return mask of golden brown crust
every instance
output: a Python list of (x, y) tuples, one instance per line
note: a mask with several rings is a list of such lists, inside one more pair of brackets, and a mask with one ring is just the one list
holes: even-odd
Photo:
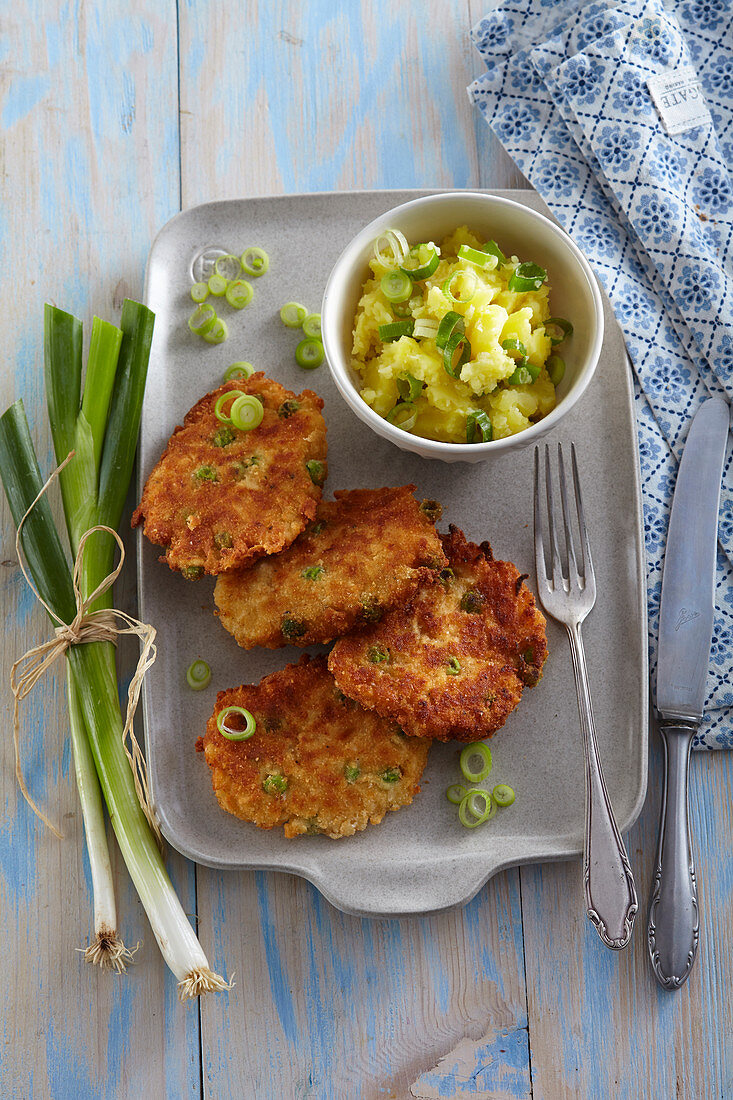
[(446, 740), (472, 741), (490, 735), (500, 728), (520, 700), (524, 686), (534, 686), (540, 678), (547, 652), (545, 621), (519, 572), (510, 562), (494, 561), (489, 544), (468, 543), (461, 531), (452, 525), (449, 534), (441, 537), (452, 574), (441, 584), (419, 590), (408, 606), (389, 611), (379, 623), (337, 641), (327, 663), (342, 691), (366, 708), (398, 723), (409, 734)]
[[(245, 380), (233, 380), (206, 395), (186, 415), (183, 426), (176, 427), (165, 451), (147, 480), (140, 503), (133, 515), (133, 527), (144, 521), (144, 533), (151, 542), (166, 548), (162, 561), (192, 578), (203, 573), (216, 574), (244, 567), (263, 555), (275, 553), (290, 544), (313, 518), (326, 474), (326, 438), (321, 399), (309, 389), (297, 396), (260, 372)], [(213, 413), (217, 397), (231, 389), (258, 396), (265, 405), (262, 423), (249, 433), (224, 426)], [(315, 470), (316, 484), (306, 464), (309, 460), (322, 464)], [(290, 411), (289, 401), (298, 406)]]
[[(342, 696), (327, 669), (325, 657), (303, 656), (298, 664), (290, 665), (264, 678), (259, 685), (245, 685), (219, 693), (214, 713), (208, 722), (203, 747), (212, 775), (214, 792), (223, 809), (264, 829), (283, 826), (286, 838), (316, 832), (335, 838), (350, 835), (382, 820), (385, 812), (411, 803), (427, 759), (429, 741), (407, 737), (393, 724), (385, 721)], [(258, 726), (249, 741), (230, 741), (217, 730), (217, 714), (228, 705), (242, 706), (253, 714)], [(284, 791), (266, 791), (262, 786), (272, 774), (288, 780)], [(358, 776), (346, 769), (359, 767)]]
[(415, 485), (391, 488), (336, 491), (334, 501), (320, 501), (315, 519), (289, 548), (276, 556), (260, 560), (249, 569), (219, 576), (214, 595), (221, 622), (243, 648), (258, 646), (277, 648), (287, 644), (304, 645), (328, 642), (365, 623), (377, 620), (384, 611), (410, 598), (421, 584), (434, 581), (446, 562), (433, 521), (434, 511), (422, 507), (414, 498)]

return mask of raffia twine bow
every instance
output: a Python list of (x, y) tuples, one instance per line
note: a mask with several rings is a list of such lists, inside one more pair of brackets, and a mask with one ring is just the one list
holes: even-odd
[[(38, 600), (57, 624), (53, 637), (29, 650), (13, 664), (11, 672), (11, 687), (14, 697), (13, 723), (16, 779), (26, 801), (36, 815), (60, 840), (63, 835), (35, 803), (28, 790), (23, 774), (20, 756), (20, 704), (50, 667), (73, 645), (106, 640), (116, 646), (119, 635), (138, 635), (142, 646), (135, 673), (129, 685), (126, 717), (121, 739), (132, 771), (136, 793), (141, 807), (160, 847), (163, 841), (150, 794), (145, 759), (134, 733), (133, 722), (145, 673), (156, 660), (155, 628), (117, 609), (88, 610), (92, 604), (111, 587), (120, 575), (125, 559), (125, 548), (116, 530), (102, 524), (94, 526), (85, 532), (79, 543), (72, 576), (76, 613), (71, 623), (64, 623), (39, 594), (25, 567), (20, 535), (28, 515), (74, 455), (73, 450), (50, 476), (20, 521), (16, 535), (16, 554), (23, 576)], [(85, 547), (88, 539), (96, 532), (108, 532), (115, 540), (121, 553), (118, 564), (86, 599), (82, 597), (80, 582)]]

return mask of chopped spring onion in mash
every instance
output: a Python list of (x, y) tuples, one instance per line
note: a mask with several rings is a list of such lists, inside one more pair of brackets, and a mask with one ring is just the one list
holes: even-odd
[(236, 741), (244, 741), (252, 737), (256, 729), (256, 722), (253, 715), (247, 710), (239, 706), (231, 705), (224, 708), (217, 716), (217, 728), (222, 735), (229, 740)]
[(394, 322), (380, 325), (378, 330), (380, 340), (384, 343), (395, 341), (406, 335), (412, 335), (414, 324), (414, 320), (402, 320)]
[(559, 355), (552, 355), (547, 360), (545, 365), (551, 382), (555, 387), (559, 385), (563, 378), (565, 373), (565, 362)]
[(547, 279), (547, 272), (537, 264), (529, 262), (519, 264), (509, 280), (508, 289), (515, 292), (527, 292), (539, 289)]
[[(456, 379), (460, 378), (460, 372), (463, 365), (471, 359), (471, 345), (464, 333), (456, 331), (450, 336), (443, 349), (443, 363), (446, 373), (451, 377)], [(460, 348), (460, 355), (455, 362), (455, 354)]]
[(512, 358), (519, 359), (525, 359), (527, 355), (527, 351), (525, 347), (518, 338), (512, 337), (504, 340), (501, 344), (502, 349)]
[[(571, 323), (564, 318), (550, 317), (544, 323), (544, 327), (547, 334), (550, 338), (552, 345), (556, 346), (564, 341), (565, 338), (573, 334), (573, 327)], [(552, 329), (557, 330), (554, 335)]]
[(485, 442), (491, 441), (493, 434), (491, 422), (486, 413), (482, 411), (474, 411), (469, 414), (466, 421), (466, 440), (469, 444)]
[[(475, 742), (466, 746), (461, 752), (459, 760), (460, 768), (464, 777), (468, 782), (475, 783), (480, 782), (486, 778), (492, 769), (492, 759), (490, 749), (482, 742)], [(471, 766), (478, 762), (478, 766)]]
[(498, 258), (495, 254), (475, 249), (467, 245), (461, 245), (458, 250), (458, 257), (468, 261), (482, 268), (487, 268), (492, 269), (496, 267), (498, 262)]
[[(398, 230), (388, 229), (375, 240), (373, 254), (374, 258), (379, 265), (384, 267), (399, 266), (403, 263), (410, 250), (409, 244), (403, 234)], [(386, 250), (392, 254), (387, 256)]]
[(451, 303), (467, 303), (475, 296), (478, 285), (478, 280), (472, 269), (456, 271), (444, 281), (441, 288), (444, 295)]
[(385, 297), (391, 303), (402, 303), (411, 297), (413, 292), (413, 287), (412, 280), (409, 275), (400, 269), (394, 269), (387, 272), (382, 278), (380, 284), (380, 288)]
[(410, 431), (415, 425), (417, 417), (417, 413), (414, 403), (408, 401), (397, 403), (387, 416), (387, 421), (406, 431)]
[(398, 378), (396, 381), (397, 388), (400, 396), (403, 400), (413, 402), (420, 396), (423, 387), (423, 383), (408, 373), (404, 378)]
[(433, 274), (439, 263), (439, 251), (433, 243), (429, 242), (416, 245), (410, 251), (405, 259), (400, 265), (400, 270), (414, 282), (420, 282), (425, 280)]
[(197, 659), (191, 663), (186, 673), (186, 679), (190, 688), (197, 691), (205, 689), (209, 684), (211, 680), (211, 669), (207, 662), (201, 659)]
[(419, 319), (415, 321), (412, 335), (416, 338), (427, 338), (434, 339), (438, 336), (439, 326), (437, 321), (428, 318), (426, 319)]

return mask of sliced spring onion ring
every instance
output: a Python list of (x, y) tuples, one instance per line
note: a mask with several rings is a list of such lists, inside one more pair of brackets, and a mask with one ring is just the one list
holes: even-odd
[(228, 337), (228, 327), (225, 321), (217, 317), (212, 328), (207, 332), (202, 334), (203, 338), (207, 343), (214, 344), (223, 343)]
[[(251, 712), (239, 706), (231, 705), (224, 708), (217, 716), (217, 728), (224, 737), (233, 741), (244, 741), (252, 737), (256, 729), (256, 722)], [(243, 728), (239, 729), (227, 723), (234, 718), (237, 722), (237, 726), (244, 722)]]
[(295, 328), (300, 328), (308, 315), (308, 311), (305, 306), (295, 302), (288, 302), (280, 308), (280, 317), (283, 323), (286, 327)]
[(511, 374), (506, 380), (508, 384), (517, 385), (530, 385), (535, 382), (541, 371), (541, 368), (531, 363), (528, 359), (523, 359)]
[(422, 282), (431, 276), (438, 266), (440, 257), (438, 248), (431, 242), (419, 244), (413, 247), (400, 265), (400, 270), (406, 274), (413, 282)]
[(188, 328), (194, 333), (202, 336), (210, 332), (213, 328), (217, 320), (216, 312), (210, 304), (201, 304), (188, 319)]
[(458, 252), (458, 257), (472, 263), (481, 268), (487, 268), (492, 270), (498, 265), (498, 257), (494, 254), (478, 250), (464, 244), (459, 247)]
[(243, 394), (235, 399), (230, 411), (231, 421), (235, 428), (244, 431), (250, 431), (254, 429), (262, 422), (264, 411), (262, 403), (255, 395)]
[(303, 334), (307, 337), (321, 340), (322, 331), (321, 330), (321, 313), (312, 313), (307, 316), (303, 322), (302, 326)]
[(564, 377), (566, 367), (563, 359), (557, 355), (551, 355), (547, 360), (545, 364), (550, 380), (554, 386), (558, 386)]
[[(403, 234), (398, 230), (387, 229), (375, 240), (373, 254), (374, 258), (380, 265), (385, 267), (400, 266), (408, 254), (409, 250), (409, 245)], [(382, 248), (391, 250), (390, 258)]]
[(466, 419), (466, 439), (469, 444), (487, 442), (492, 440), (493, 436), (493, 429), (492, 424), (486, 412), (479, 410), (469, 413)]
[(518, 359), (525, 359), (527, 354), (524, 344), (517, 337), (509, 337), (501, 342), (501, 347), (511, 358)]
[(214, 407), (214, 411), (216, 418), (226, 425), (232, 424), (231, 407), (228, 414), (223, 412), (223, 407), (229, 400), (233, 401), (240, 397), (245, 396), (244, 391), (236, 389), (232, 389), (227, 391), (219, 396), (216, 401)]
[(491, 255), (496, 256), (499, 264), (506, 264), (506, 257), (495, 241), (491, 240), (484, 244), (484, 250)]
[(492, 797), (495, 803), (501, 807), (505, 807), (514, 803), (516, 795), (513, 789), (506, 784), (500, 784), (495, 786), (492, 792)]
[(224, 277), (218, 274), (214, 273), (209, 278), (207, 282), (208, 289), (212, 296), (219, 297), (223, 296), (227, 290), (228, 280)]
[(380, 282), (380, 288), (385, 298), (391, 303), (400, 303), (405, 301), (411, 297), (412, 293), (412, 279), (402, 270), (398, 268), (389, 271), (385, 273)]
[(443, 349), (451, 336), (457, 331), (463, 334), (465, 331), (465, 324), (464, 319), (461, 315), (454, 311), (448, 311), (440, 321), (436, 338), (436, 346)]
[(188, 684), (191, 689), (196, 691), (205, 689), (209, 684), (211, 680), (211, 669), (207, 662), (202, 659), (198, 659), (193, 661), (187, 670), (186, 675), (186, 679)]
[(525, 292), (539, 289), (547, 279), (547, 272), (537, 264), (530, 262), (519, 264), (511, 276), (508, 283), (508, 290), (516, 292)]
[(255, 246), (250, 246), (242, 253), (240, 262), (243, 270), (252, 277), (259, 277), (267, 272), (269, 265), (269, 255), (262, 249)]
[(420, 318), (415, 321), (412, 335), (416, 338), (427, 338), (434, 339), (438, 336), (439, 327), (438, 322), (429, 318)]
[(324, 357), (324, 352), (323, 345), (320, 339), (312, 338), (306, 338), (299, 343), (295, 350), (295, 358), (298, 365), (304, 369), (314, 369), (322, 364)]
[(391, 409), (386, 418), (388, 422), (393, 424), (404, 431), (411, 431), (416, 424), (417, 416), (417, 409), (413, 402), (399, 402)]
[[(470, 301), (475, 295), (478, 285), (478, 280), (474, 271), (470, 269), (456, 271), (444, 281), (441, 287), (442, 292), (448, 300), (454, 303), (465, 303)], [(453, 292), (453, 285), (460, 279), (462, 286), (468, 281), (470, 288), (470, 292), (463, 295), (456, 296)]]
[(225, 294), (227, 302), (235, 309), (243, 309), (252, 299), (254, 294), (253, 289), (250, 283), (243, 279), (236, 279), (229, 282), (226, 288)]
[[(475, 742), (465, 746), (460, 755), (459, 762), (461, 771), (464, 777), (468, 782), (475, 783), (480, 782), (486, 778), (491, 771), (492, 763), (491, 753), (487, 745), (482, 742)], [(471, 768), (471, 762), (474, 757), (479, 757), (482, 762), (479, 769)]]
[[(551, 317), (544, 322), (545, 331), (550, 338), (552, 346), (556, 346), (563, 342), (565, 338), (573, 334), (573, 326), (570, 322), (563, 318)], [(552, 328), (559, 330), (559, 335), (553, 335)]]
[(461, 784), (452, 784), (447, 787), (445, 794), (448, 801), (455, 805), (458, 805), (468, 793), (467, 788)]
[(237, 379), (248, 379), (254, 372), (254, 368), (252, 364), (246, 361), (239, 361), (231, 364), (227, 369), (224, 375), (224, 382)]
[(396, 379), (397, 388), (400, 396), (406, 402), (415, 402), (422, 392), (423, 383), (409, 373), (404, 377)]
[(458, 817), (461, 822), (466, 828), (474, 828), (492, 818), (496, 812), (496, 806), (490, 794), (478, 788), (470, 789), (459, 805)]
[[(462, 366), (471, 359), (471, 345), (464, 333), (455, 330), (443, 347), (443, 364), (446, 372), (451, 378), (459, 379)], [(461, 350), (458, 360), (454, 362), (454, 358), (459, 346)]]
[(412, 335), (415, 321), (406, 319), (385, 324), (379, 326), (378, 331), (380, 340), (385, 343), (394, 341), (406, 335)]
[(412, 317), (412, 309), (409, 302), (392, 303), (392, 311), (396, 318), (408, 318)]
[(214, 270), (215, 274), (223, 278), (228, 282), (237, 279), (241, 273), (241, 262), (239, 257), (233, 254), (228, 254), (217, 258), (214, 265)]
[(190, 292), (190, 296), (193, 301), (199, 303), (204, 301), (209, 296), (209, 290), (207, 282), (195, 282), (191, 287)]

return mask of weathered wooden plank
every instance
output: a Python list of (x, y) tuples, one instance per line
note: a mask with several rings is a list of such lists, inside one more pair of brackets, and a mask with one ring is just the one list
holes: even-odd
[(561, 1100), (580, 1096), (600, 1100), (611, 1095), (676, 1097), (682, 1100), (704, 1097), (721, 1098), (733, 1095), (733, 1042), (730, 1031), (732, 962), (727, 931), (731, 889), (731, 865), (725, 852), (731, 826), (730, 787), (732, 772), (730, 756), (725, 753), (698, 754), (693, 758), (691, 781), (691, 813), (702, 908), (702, 930), (697, 963), (687, 984), (675, 993), (659, 988), (648, 964), (646, 942), (646, 911), (652, 879), (659, 803), (660, 749), (655, 743), (650, 766), (650, 796), (641, 818), (628, 837), (630, 851), (642, 904), (631, 946), (619, 956), (605, 950), (584, 916), (580, 866), (574, 863), (521, 870), (534, 1100)]
[[(0, 66), (0, 138), (3, 148), (0, 217), (6, 307), (0, 316), (0, 334), (6, 365), (0, 380), (1, 407), (20, 395), (24, 398), (42, 463), (48, 470), (52, 453), (43, 409), (42, 352), (42, 304), (47, 297), (88, 320), (93, 312), (116, 318), (124, 293), (141, 295), (144, 264), (152, 235), (178, 207), (178, 153), (176, 5), (142, 1), (133, 8), (116, 0), (76, 5), (28, 0), (4, 11)], [(23, 708), (23, 758), (30, 789), (65, 833), (60, 843), (38, 823), (18, 793), (14, 777), (9, 690), (3, 689), (0, 794), (4, 810), (0, 834), (0, 935), (3, 945), (3, 996), (0, 1095), (21, 1098), (199, 1096), (198, 1011), (182, 1009), (119, 856), (114, 857), (121, 932), (130, 947), (141, 941), (137, 966), (121, 979), (92, 969), (76, 954), (91, 932), (90, 882), (74, 780), (63, 690), (63, 668), (38, 686)], [(7, 626), (2, 638), (2, 677), (6, 686), (11, 660), (47, 635), (49, 624), (23, 583), (15, 561), (12, 525), (3, 497), (0, 581)], [(195, 909), (194, 873), (180, 858), (172, 858), (171, 869), (187, 908)], [(127, 591), (134, 587), (133, 570), (127, 569)]]
[[(237, 972), (237, 985), (228, 997), (207, 999), (201, 1008), (205, 1095), (215, 1098), (237, 1095), (338, 1098), (528, 1097), (529, 1077), (517, 872), (499, 876), (464, 912), (411, 921), (366, 921), (339, 914), (303, 881), (283, 875), (219, 874), (200, 868), (197, 876), (200, 928), (216, 937), (217, 964)], [(479, 177), (473, 120), (464, 88), (471, 76), (466, 5), (460, 2), (413, 5), (401, 0), (393, 4), (252, 3), (222, 16), (203, 3), (191, 1), (181, 9), (182, 194), (184, 207), (207, 199), (336, 188), (478, 186)], [(220, 78), (212, 93), (211, 73)]]

